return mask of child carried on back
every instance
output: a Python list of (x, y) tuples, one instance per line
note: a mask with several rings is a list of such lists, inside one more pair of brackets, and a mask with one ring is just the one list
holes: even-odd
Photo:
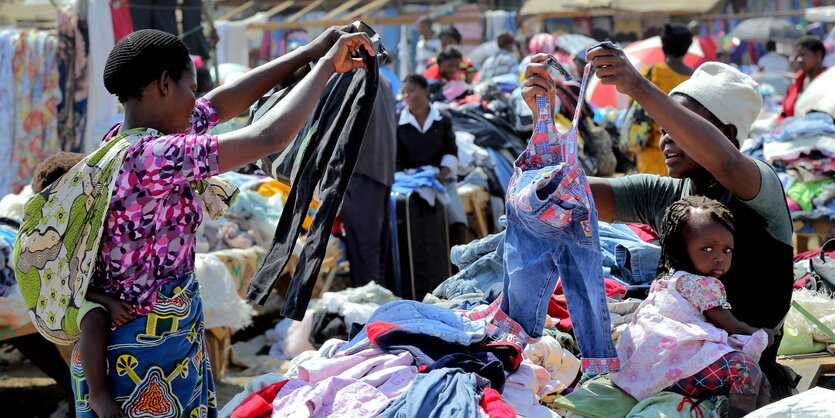
[(729, 417), (742, 416), (770, 402), (770, 385), (757, 363), (763, 350), (774, 342), (775, 330), (754, 328), (736, 319), (731, 312), (721, 278), (730, 269), (734, 246), (734, 218), (726, 207), (714, 200), (699, 196), (691, 196), (675, 203), (668, 209), (663, 226), (661, 264), (664, 271), (651, 287), (648, 297), (640, 306), (617, 344), (622, 369), (612, 375), (613, 382), (640, 401), (666, 389), (698, 400), (716, 394), (728, 395), (730, 402)]

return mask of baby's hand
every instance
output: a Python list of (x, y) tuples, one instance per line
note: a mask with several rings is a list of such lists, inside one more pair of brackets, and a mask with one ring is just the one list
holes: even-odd
[(768, 338), (768, 347), (770, 347), (774, 342), (775, 336), (780, 335), (781, 335), (781, 331), (778, 329), (760, 328), (767, 334)]
[(111, 327), (119, 327), (136, 318), (136, 315), (134, 309), (129, 303), (125, 301), (117, 300), (110, 304), (109, 308), (111, 317)]

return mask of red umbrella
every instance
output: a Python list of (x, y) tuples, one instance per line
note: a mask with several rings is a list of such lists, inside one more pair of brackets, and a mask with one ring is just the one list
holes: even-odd
[[(660, 37), (656, 36), (642, 41), (637, 41), (623, 50), (628, 56), (633, 65), (640, 70), (647, 66), (663, 62), (665, 58), (662, 50)], [(617, 92), (614, 86), (603, 85), (595, 76), (588, 85), (586, 96), (586, 100), (599, 107), (609, 107), (624, 108), (628, 105), (630, 98)], [(702, 42), (696, 36), (684, 59), (685, 64), (695, 69), (703, 63), (716, 57), (707, 57), (702, 47)]]
[[(656, 36), (642, 41), (638, 41), (628, 46), (624, 50), (627, 54), (641, 62), (644, 66), (661, 63), (665, 60), (660, 37)], [(702, 49), (701, 43), (696, 37), (684, 58), (684, 62), (692, 68), (696, 68), (703, 63), (708, 61), (708, 58)]]

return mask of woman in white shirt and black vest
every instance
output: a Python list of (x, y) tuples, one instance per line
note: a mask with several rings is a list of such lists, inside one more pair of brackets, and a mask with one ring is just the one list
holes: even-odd
[(438, 180), (445, 185), (450, 201), (447, 207), (450, 226), (451, 245), (457, 245), (466, 243), (467, 218), (456, 187), (458, 160), (457, 156), (458, 152), (452, 122), (450, 116), (442, 112), (429, 101), (429, 83), (423, 76), (415, 74), (406, 77), (403, 81), (401, 89), (402, 99), (406, 106), (400, 113), (397, 134), (397, 152), (396, 169), (399, 171), (426, 166), (439, 167)]

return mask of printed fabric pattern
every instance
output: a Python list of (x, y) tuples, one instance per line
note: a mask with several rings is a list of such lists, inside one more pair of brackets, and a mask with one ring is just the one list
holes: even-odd
[[(194, 270), (196, 231), (206, 213), (215, 220), (219, 218), (238, 195), (238, 189), (227, 181), (211, 177), (218, 174), (217, 137), (204, 134), (217, 124), (219, 119), (217, 112), (208, 100), (202, 98), (197, 100), (190, 130), (184, 134), (164, 135), (152, 130), (140, 135), (136, 143), (129, 147), (122, 163), (111, 200), (99, 257), (91, 285), (132, 304), (139, 315), (152, 311), (158, 289), (167, 282), (191, 274)], [(107, 143), (121, 125), (116, 125), (102, 142)]]
[[(160, 288), (153, 311), (111, 331), (108, 339), (107, 354), (107, 379), (112, 395), (129, 417), (148, 417), (175, 418), (179, 417), (210, 418), (217, 416), (217, 402), (212, 371), (205, 342), (202, 301), (199, 290), (199, 285), (193, 274), (184, 279), (173, 281)], [(75, 345), (70, 364), (77, 417), (97, 417), (89, 402), (90, 393), (80, 359), (79, 345)]]
[[(669, 387), (680, 380), (696, 374), (710, 366), (729, 353), (739, 351), (756, 361), (766, 347), (768, 338), (764, 331), (758, 331), (751, 336), (730, 335), (723, 330), (708, 322), (702, 310), (725, 305), (726, 295), (717, 279), (698, 276), (680, 270), (673, 275), (660, 278), (652, 285), (648, 298), (640, 305), (631, 322), (618, 341), (618, 350), (623, 368), (612, 376), (613, 382), (638, 400), (643, 400)], [(684, 294), (677, 289), (683, 289)]]
[[(139, 128), (118, 133), (118, 124), (107, 137), (104, 144), (57, 181), (29, 200), (24, 208), (24, 219), (14, 246), (15, 274), (35, 328), (49, 340), (58, 344), (71, 344), (80, 335), (78, 314), (89, 284), (102, 289), (133, 304), (139, 314), (151, 313), (158, 289), (168, 281), (185, 277), (194, 270), (194, 232), (203, 216), (195, 202), (196, 198), (211, 217), (220, 216), (237, 195), (236, 187), (220, 179), (196, 178), (192, 183), (172, 184), (175, 171), (180, 177), (195, 178), (193, 162), (171, 157), (201, 149), (193, 145), (188, 149), (188, 138), (202, 138), (194, 135), (177, 135), (161, 136), (154, 130)], [(193, 125), (194, 129), (208, 129), (211, 103), (199, 103)], [(203, 169), (206, 173), (217, 172), (216, 138), (204, 136), (206, 144), (213, 144), (214, 158), (204, 155), (200, 164), (215, 167)], [(114, 275), (125, 271), (146, 275), (139, 278)], [(137, 161), (146, 163), (144, 171), (136, 167)], [(138, 158), (145, 153), (159, 158)]]

